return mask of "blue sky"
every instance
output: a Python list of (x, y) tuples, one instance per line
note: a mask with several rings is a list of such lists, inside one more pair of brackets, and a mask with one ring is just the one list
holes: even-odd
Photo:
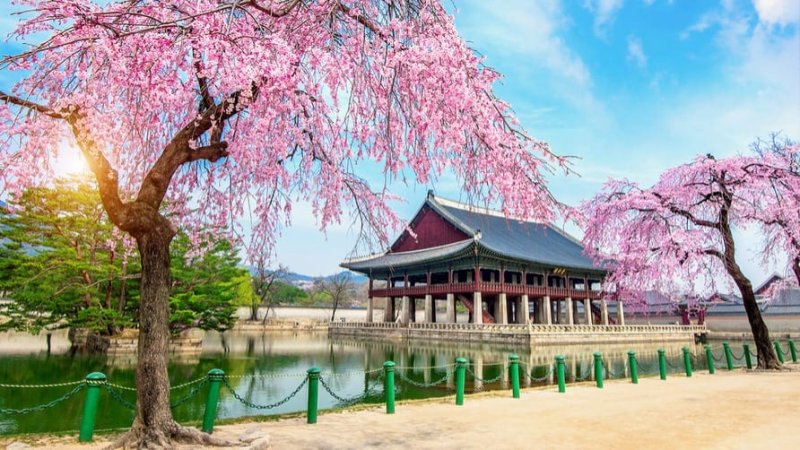
[[(697, 154), (712, 153), (719, 157), (747, 152), (747, 144), (776, 130), (800, 140), (800, 1), (602, 0), (598, 1), (506, 0), (500, 2), (455, 0), (457, 28), (463, 37), (505, 76), (496, 93), (511, 103), (530, 135), (549, 142), (557, 153), (581, 157), (574, 164), (579, 176), (553, 176), (550, 186), (557, 198), (573, 206), (592, 196), (609, 177), (625, 177), (646, 184), (653, 183), (664, 169), (690, 160)], [(329, 230), (326, 241), (314, 227), (313, 218), (307, 213), (296, 216), (294, 228), (286, 231), (277, 246), (278, 259), (297, 270), (315, 274), (335, 271), (337, 261), (351, 250), (354, 238), (343, 226)], [(766, 274), (755, 259), (753, 250), (761, 237), (753, 231), (739, 231), (742, 266), (757, 284)], [(396, 209), (409, 220), (423, 199), (428, 186), (396, 187), (408, 200)], [(458, 199), (457, 183), (444, 178), (434, 186), (438, 195)]]
[[(573, 206), (591, 197), (608, 177), (625, 177), (648, 185), (666, 168), (689, 160), (698, 153), (712, 153), (718, 157), (747, 152), (747, 144), (776, 130), (800, 140), (800, 0), (505, 0), (501, 1), (453, 0), (457, 28), (470, 45), (486, 57), (486, 62), (505, 75), (496, 92), (513, 106), (530, 135), (550, 143), (556, 153), (579, 156), (574, 165), (580, 176), (553, 176), (550, 187), (559, 199)], [(352, 251), (355, 238), (346, 224), (330, 228), (325, 236), (317, 230), (310, 208), (298, 203), (291, 228), (284, 230), (278, 241), (277, 260), (297, 271), (313, 275), (335, 272), (339, 261)], [(431, 187), (441, 196), (458, 199), (458, 183), (445, 177), (431, 186), (392, 186), (407, 202), (395, 206), (401, 216), (409, 219)], [(759, 238), (754, 232), (739, 232), (745, 244), (742, 265), (757, 284), (765, 275), (754, 259), (752, 250)], [(6, 16), (0, 22), (4, 36), (11, 20)], [(8, 80), (0, 79), (0, 86), (7, 87)]]

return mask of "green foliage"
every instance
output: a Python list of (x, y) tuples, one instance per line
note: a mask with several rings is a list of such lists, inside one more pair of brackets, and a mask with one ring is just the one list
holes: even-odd
[[(15, 301), (3, 308), (3, 314), (9, 318), (2, 327), (37, 333), (43, 329), (91, 323), (93, 328), (105, 334), (111, 333), (126, 322), (121, 319), (124, 308), (123, 284), (128, 284), (122, 269), (123, 242), (113, 236), (112, 227), (106, 219), (95, 188), (85, 180), (57, 180), (54, 188), (30, 188), (12, 200), (12, 204), (20, 208), (15, 212), (0, 215), (0, 289)], [(119, 314), (99, 313), (106, 310), (113, 311), (117, 307)]]
[(295, 304), (302, 304), (308, 300), (309, 296), (307, 292), (289, 283), (279, 281), (275, 283), (274, 292), (275, 303), (278, 304), (288, 305)]
[[(132, 248), (126, 249), (103, 212), (96, 189), (87, 182), (73, 179), (56, 181), (52, 188), (31, 188), (11, 200), (15, 212), (0, 211), (0, 297), (5, 296), (14, 301), (0, 306), (0, 329), (14, 329), (35, 333), (42, 330), (67, 327), (85, 328), (106, 336), (135, 325), (138, 312), (140, 265), (138, 256)], [(209, 247), (207, 252), (200, 255), (193, 253), (188, 236), (178, 235), (171, 246), (172, 264), (171, 330), (176, 333), (190, 327), (220, 330), (230, 329), (235, 320), (235, 304), (250, 304), (254, 295), (250, 273), (239, 267), (235, 249), (227, 241), (210, 238), (204, 244)]]
[(235, 321), (235, 305), (248, 301), (249, 291), (242, 289), (243, 278), (249, 283), (249, 275), (246, 269), (238, 267), (239, 261), (235, 250), (227, 240), (214, 241), (211, 237), (204, 244), (209, 248), (199, 256), (194, 254), (189, 238), (184, 234), (179, 234), (172, 243), (171, 249), (172, 281), (172, 293), (170, 303), (170, 329), (175, 333), (191, 327), (196, 327), (206, 330), (216, 330), (223, 331), (232, 327)]

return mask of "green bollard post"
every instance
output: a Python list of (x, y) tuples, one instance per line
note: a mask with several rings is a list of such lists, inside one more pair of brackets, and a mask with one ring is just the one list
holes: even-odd
[(392, 361), (386, 361), (383, 366), (384, 368), (384, 389), (386, 405), (386, 414), (395, 414), (395, 363)]
[(660, 380), (667, 380), (667, 372), (666, 355), (664, 349), (658, 349), (657, 352), (658, 354), (659, 368)]
[(747, 369), (752, 369), (752, 363), (750, 349), (748, 344), (743, 344), (743, 351), (745, 359)]
[(315, 424), (317, 421), (318, 406), (319, 386), (319, 381), (321, 370), (318, 368), (314, 367), (307, 370), (308, 382), (308, 393), (307, 416), (307, 424)]
[(512, 387), (512, 398), (520, 398), (520, 386), (519, 363), (519, 356), (515, 354), (510, 354), (509, 359), (510, 363), (509, 364), (510, 375)]
[(630, 350), (628, 353), (629, 361), (629, 365), (631, 380), (633, 384), (638, 384), (638, 367), (635, 352)]
[(604, 373), (603, 366), (602, 356), (600, 352), (593, 353), (594, 361), (594, 374), (596, 382), (596, 386), (599, 388), (603, 388)]
[(789, 340), (788, 343), (792, 360), (793, 363), (797, 363), (797, 351), (795, 343), (793, 340)]
[(780, 363), (784, 364), (784, 356), (779, 342), (774, 340), (773, 344), (777, 357)]
[(709, 374), (714, 374), (715, 372), (714, 362), (712, 353), (711, 348), (709, 344), (705, 344), (705, 347), (704, 345), (706, 356)]
[(728, 342), (723, 342), (723, 345), (726, 361), (727, 370), (730, 371), (733, 369), (733, 364), (731, 350)]
[(85, 379), (87, 390), (79, 433), (79, 442), (90, 442), (92, 441), (96, 415), (98, 406), (100, 391), (107, 381), (106, 375), (100, 372), (94, 372), (87, 375)]
[(556, 361), (556, 367), (558, 386), (559, 393), (564, 393), (566, 389), (565, 386), (565, 361), (563, 355), (558, 355), (555, 357)]
[(683, 350), (683, 355), (685, 371), (687, 377), (691, 377), (692, 375), (692, 366), (690, 352), (688, 347), (683, 347), (682, 352)]
[(224, 371), (220, 369), (214, 368), (209, 371), (207, 375), (209, 383), (209, 389), (203, 418), (202, 431), (208, 433), (212, 433), (217, 410), (218, 399), (222, 381), (225, 375)]
[(455, 359), (456, 365), (456, 405), (463, 405), (464, 401), (465, 382), (466, 374), (466, 367), (467, 361), (464, 357), (459, 357)]

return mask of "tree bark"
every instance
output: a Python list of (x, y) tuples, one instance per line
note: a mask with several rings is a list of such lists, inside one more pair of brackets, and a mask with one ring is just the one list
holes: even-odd
[(169, 336), (169, 301), (171, 280), (169, 246), (174, 234), (166, 219), (158, 215), (153, 227), (140, 235), (135, 236), (141, 259), (142, 268), (138, 347), (138, 361), (136, 375), (137, 397), (137, 413), (133, 428), (141, 426), (145, 435), (144, 442), (168, 443), (176, 425), (172, 418), (169, 402), (169, 382), (167, 370)]
[(800, 286), (800, 255), (794, 257), (792, 264), (792, 269), (798, 283)]
[(760, 312), (750, 280), (743, 273), (735, 258), (735, 243), (731, 229), (729, 217), (729, 213), (732, 202), (732, 197), (723, 186), (724, 203), (719, 215), (719, 230), (723, 237), (724, 253), (721, 258), (726, 270), (733, 279), (740, 292), (751, 329), (757, 351), (758, 368), (765, 369), (780, 369), (781, 365), (772, 347), (767, 327)]

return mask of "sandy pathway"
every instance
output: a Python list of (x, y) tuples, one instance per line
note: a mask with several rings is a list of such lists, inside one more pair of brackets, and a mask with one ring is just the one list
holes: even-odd
[[(516, 400), (505, 394), (489, 393), (467, 397), (464, 407), (456, 407), (451, 399), (398, 405), (396, 415), (389, 416), (379, 409), (350, 412), (321, 414), (316, 425), (307, 425), (302, 418), (255, 424), (251, 423), (218, 427), (217, 436), (233, 438), (247, 431), (262, 430), (270, 435), (273, 449), (315, 448), (320, 449), (342, 449), (372, 447), (429, 449), (438, 448), (482, 449), (497, 448), (752, 448), (796, 448), (800, 439), (800, 370), (780, 373), (754, 373), (718, 371), (715, 375), (696, 373), (693, 378), (673, 376), (665, 383), (655, 378), (642, 378), (638, 386), (622, 381), (608, 382), (602, 390), (589, 383), (567, 386), (567, 394), (558, 394), (554, 388), (524, 390), (521, 399)], [(96, 449), (101, 445), (72, 445), (60, 440), (46, 445), (51, 449)]]

